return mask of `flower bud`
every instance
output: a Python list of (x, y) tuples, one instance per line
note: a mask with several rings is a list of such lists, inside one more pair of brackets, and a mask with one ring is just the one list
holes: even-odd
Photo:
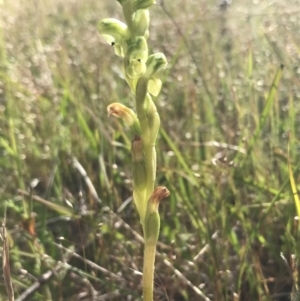
[(140, 135), (141, 131), (138, 119), (134, 111), (120, 103), (112, 103), (107, 107), (107, 111), (109, 116), (112, 115), (118, 118), (121, 118), (126, 126), (128, 126), (135, 136), (136, 135)]
[(150, 15), (149, 10), (141, 9), (135, 12), (133, 16), (133, 32), (135, 36), (143, 36), (146, 38), (148, 38), (148, 31), (150, 20)]
[(167, 65), (167, 61), (165, 55), (162, 53), (157, 53), (149, 56), (146, 64), (147, 66), (147, 70), (144, 76), (148, 78), (149, 80), (148, 85), (148, 89), (149, 93), (155, 96), (157, 96), (161, 90), (162, 82), (160, 78), (162, 72), (166, 69)]
[(128, 53), (129, 61), (138, 60), (143, 61), (141, 62), (146, 63), (148, 59), (148, 48), (146, 39), (142, 36), (137, 36), (131, 41), (130, 42), (128, 48)]
[(129, 43), (126, 58), (124, 59), (125, 69), (126, 75), (130, 78), (136, 78), (142, 76), (146, 71), (146, 63), (148, 56), (148, 49), (146, 40), (143, 36), (139, 36), (135, 38)]
[(156, 1), (154, 0), (133, 0), (133, 6), (135, 11), (141, 9), (147, 9), (152, 6), (152, 5), (156, 3)]
[(123, 57), (126, 50), (126, 41), (129, 39), (130, 35), (126, 24), (116, 19), (112, 18), (102, 19), (98, 24), (98, 29), (101, 36), (111, 45), (115, 47), (115, 51), (116, 55)]
[(167, 64), (167, 60), (164, 54), (162, 53), (156, 53), (149, 56), (146, 64), (147, 66), (147, 71), (145, 75), (147, 77), (150, 79), (151, 77), (160, 75), (166, 68), (168, 63)]
[(143, 75), (145, 73), (146, 69), (146, 65), (141, 62), (138, 60), (134, 60), (127, 66), (126, 70), (126, 74), (130, 79), (134, 79), (139, 77)]
[(138, 78), (133, 78), (128, 76), (126, 72), (127, 67), (129, 66), (129, 62), (127, 57), (124, 57), (123, 62), (122, 60), (121, 70), (124, 77), (126, 81), (130, 87), (132, 91), (133, 95), (134, 93), (135, 95), (136, 85)]
[(170, 194), (169, 190), (165, 187), (160, 186), (156, 188), (155, 188), (148, 201), (146, 214), (144, 224), (145, 243), (152, 244), (156, 244), (158, 238), (160, 225), (160, 219), (158, 211), (158, 207), (161, 200), (169, 196)]
[(155, 188), (150, 197), (148, 201), (148, 209), (147, 209), (149, 213), (158, 212), (158, 208), (161, 200), (168, 197), (170, 195), (170, 191), (165, 187), (161, 186), (159, 186)]

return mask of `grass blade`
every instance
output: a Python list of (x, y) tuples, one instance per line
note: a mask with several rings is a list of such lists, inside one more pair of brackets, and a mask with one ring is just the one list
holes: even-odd
[(283, 72), (284, 65), (282, 63), (276, 73), (275, 77), (269, 90), (269, 91), (264, 109), (260, 118), (259, 125), (256, 129), (254, 133), (253, 137), (250, 143), (248, 151), (248, 155), (251, 153), (254, 146), (262, 130), (263, 126), (264, 126), (268, 115), (270, 114), (273, 102), (274, 102), (276, 94)]
[(295, 204), (297, 212), (297, 215), (300, 216), (300, 202), (299, 198), (296, 184), (293, 172), (290, 158), (289, 154), (290, 148), (290, 141), (289, 139), (288, 148), (288, 161), (289, 177), (292, 191)]
[(6, 290), (8, 296), (8, 300), (10, 301), (14, 301), (14, 293), (12, 283), (10, 270), (9, 255), (9, 247), (7, 239), (6, 222), (6, 209), (4, 213), (4, 218), (2, 226), (2, 237), (3, 243), (2, 262), (3, 274)]

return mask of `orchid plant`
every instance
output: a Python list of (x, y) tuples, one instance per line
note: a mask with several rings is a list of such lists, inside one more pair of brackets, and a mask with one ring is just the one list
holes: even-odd
[(108, 106), (108, 114), (122, 119), (124, 124), (128, 127), (133, 134), (133, 138), (131, 146), (133, 181), (133, 199), (139, 215), (143, 231), (145, 244), (144, 251), (143, 279), (142, 283), (144, 301), (153, 301), (153, 293), (154, 268), (156, 248), (159, 233), (160, 223), (158, 208), (160, 201), (169, 195), (168, 189), (160, 186), (155, 188), (156, 168), (156, 152), (155, 145), (160, 123), (160, 118), (152, 98), (158, 95), (162, 86), (161, 76), (167, 65), (167, 61), (164, 53), (156, 53), (149, 55), (147, 41), (149, 34), (150, 15), (149, 10), (156, 0), (117, 0), (122, 7), (125, 20), (125, 23), (113, 18), (104, 19), (98, 23), (99, 33), (114, 49), (116, 55), (122, 58), (122, 73), (131, 90), (135, 100), (135, 111), (120, 103), (113, 103)]

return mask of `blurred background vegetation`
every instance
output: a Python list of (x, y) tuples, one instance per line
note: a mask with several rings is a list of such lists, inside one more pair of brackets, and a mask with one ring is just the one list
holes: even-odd
[[(152, 52), (163, 51), (169, 60), (162, 91), (156, 102), (162, 123), (157, 146), (158, 158), (157, 184), (167, 186), (172, 195), (160, 207), (162, 224), (156, 264), (155, 301), (211, 300), (289, 300), (289, 293), (297, 289), (300, 248), (296, 206), (290, 183), (289, 161), (297, 184), (300, 179), (300, 10), (298, 0), (282, 1), (235, 0), (230, 6), (211, 0), (159, 0), (152, 9), (149, 44)], [(97, 33), (97, 22), (104, 17), (121, 18), (121, 9), (116, 1), (84, 0), (15, 1), (1, 0), (0, 10), (0, 214), (2, 223), (6, 206), (11, 272), (16, 300), (86, 300), (141, 300), (141, 278), (143, 247), (140, 237), (141, 229), (131, 196), (130, 141), (128, 133), (117, 119), (107, 117), (106, 106), (117, 101), (133, 107), (133, 99), (120, 71), (121, 61)], [(2, 272), (0, 282), (0, 300), (7, 300)], [(29, 296), (23, 294), (29, 288)]]

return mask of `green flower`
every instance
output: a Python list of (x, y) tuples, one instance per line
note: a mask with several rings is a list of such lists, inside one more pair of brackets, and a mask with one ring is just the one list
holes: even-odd
[(149, 56), (146, 64), (147, 66), (147, 70), (145, 74), (143, 75), (149, 80), (148, 85), (148, 92), (153, 95), (156, 96), (158, 95), (160, 91), (162, 86), (162, 82), (160, 78), (162, 74), (162, 73), (166, 68), (168, 63), (166, 58), (164, 54), (162, 53), (157, 53)]
[[(134, 94), (135, 94), (136, 86), (138, 80), (137, 76), (136, 78), (129, 77), (126, 72), (126, 70), (129, 65), (129, 63), (127, 59), (125, 57), (123, 61), (121, 68), (122, 67), (121, 69), (126, 81)], [(128, 67), (129, 74), (131, 72)]]
[(127, 76), (131, 78), (137, 78), (143, 75), (146, 71), (146, 64), (148, 57), (148, 48), (146, 40), (143, 36), (138, 36), (132, 40), (128, 46), (128, 48), (125, 60), (127, 60), (127, 65), (125, 71)]
[(123, 57), (124, 57), (124, 53), (126, 53), (126, 41), (130, 38), (130, 34), (128, 30), (127, 25), (120, 21), (116, 19), (112, 18), (102, 19), (98, 24), (98, 29), (100, 34), (110, 45), (114, 46), (116, 55)]

